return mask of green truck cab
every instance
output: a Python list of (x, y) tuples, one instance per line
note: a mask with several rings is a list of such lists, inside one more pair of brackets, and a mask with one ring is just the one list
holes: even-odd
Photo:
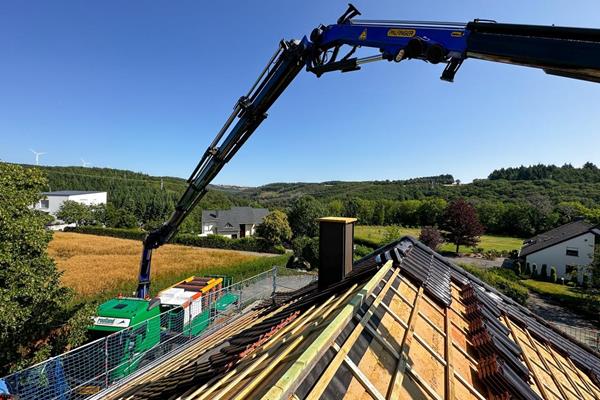
[[(92, 340), (107, 336), (107, 365), (112, 379), (117, 379), (127, 375), (137, 369), (144, 354), (159, 343), (161, 327), (159, 315), (161, 312), (160, 307), (152, 306), (149, 300), (133, 298), (114, 298), (100, 305), (97, 310), (97, 315), (94, 319), (94, 324), (88, 327), (89, 334)], [(108, 336), (115, 333), (130, 327), (134, 329), (129, 329), (122, 335)]]

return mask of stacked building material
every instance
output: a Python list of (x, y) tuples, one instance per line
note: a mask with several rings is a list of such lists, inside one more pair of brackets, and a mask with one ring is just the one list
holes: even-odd
[(500, 399), (515, 397), (521, 399), (537, 399), (541, 398), (530, 388), (530, 372), (521, 360), (522, 350), (510, 337), (510, 330), (500, 322), (501, 313), (496, 302), (489, 297), (482, 288), (468, 282), (462, 289), (462, 300), (466, 306), (465, 316), (468, 322), (470, 339), (478, 354), (478, 375), (487, 385), (492, 397)]

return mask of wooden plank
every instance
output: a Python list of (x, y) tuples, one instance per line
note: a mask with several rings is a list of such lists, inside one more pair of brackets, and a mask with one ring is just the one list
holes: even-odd
[(263, 397), (263, 399), (277, 399), (289, 397), (297, 387), (301, 379), (305, 377), (311, 367), (327, 349), (331, 346), (335, 339), (350, 320), (363, 303), (366, 298), (370, 295), (389, 271), (393, 268), (393, 263), (389, 260), (367, 283), (338, 314), (335, 318), (323, 331), (319, 336), (303, 353), (278, 381), (274, 383), (270, 390)]
[(444, 337), (446, 336), (446, 333), (432, 321), (421, 311), (419, 311), (419, 316), (426, 322), (435, 330), (441, 335)]
[(449, 310), (450, 309), (446, 308), (444, 313), (445, 321), (444, 327), (445, 333), (445, 356), (447, 361), (445, 374), (445, 398), (451, 400), (455, 399), (454, 380), (454, 372), (452, 352), (452, 345), (453, 341), (450, 332), (451, 327), (451, 323), (449, 317)]
[(364, 325), (371, 317), (377, 307), (382, 301), (395, 278), (399, 273), (399, 269), (394, 269), (394, 272), (383, 288), (376, 297), (370, 307), (361, 319), (361, 321), (350, 334), (336, 355), (308, 394), (306, 400), (316, 400), (320, 397), (348, 353), (351, 347), (358, 338), (364, 329)]
[(429, 385), (426, 382), (423, 378), (419, 376), (417, 372), (412, 369), (410, 365), (407, 364), (405, 368), (405, 372), (410, 375), (411, 375), (412, 379), (414, 379), (416, 384), (424, 388), (427, 393), (432, 397), (438, 400), (442, 400), (441, 398), (435, 390)]
[(446, 360), (438, 353), (419, 335), (415, 332), (413, 332), (413, 336), (430, 354), (434, 357), (445, 367), (447, 364)]
[(400, 389), (401, 389), (407, 364), (408, 354), (410, 350), (410, 346), (415, 327), (416, 319), (421, 298), (423, 297), (423, 287), (421, 287), (418, 292), (409, 318), (408, 325), (409, 327), (406, 331), (401, 343), (401, 353), (392, 381), (390, 388), (386, 397), (389, 399), (395, 399), (399, 397)]
[(539, 349), (535, 341), (531, 336), (529, 332), (525, 329), (524, 331), (534, 350), (543, 364), (544, 368), (550, 376), (555, 385), (558, 389), (563, 398), (568, 399), (569, 397), (565, 389), (560, 381), (553, 373), (544, 356)]
[[(204, 385), (191, 394), (190, 397), (199, 396), (199, 399), (204, 399), (209, 397), (212, 399), (219, 399), (234, 387), (238, 383), (251, 372), (260, 367), (260, 364), (271, 356), (276, 355), (274, 359), (269, 361), (271, 369), (278, 365), (283, 359), (288, 354), (304, 340), (308, 332), (294, 339), (291, 344), (285, 343), (292, 338), (282, 338), (282, 336), (290, 332), (292, 336), (301, 328), (315, 317), (322, 321), (328, 316), (332, 309), (334, 309), (355, 290), (356, 285), (354, 285), (335, 300), (331, 305), (329, 303), (337, 296), (332, 296), (317, 308), (313, 306), (306, 311), (302, 316), (296, 319), (281, 329), (264, 344), (255, 350), (253, 355), (249, 359), (256, 356), (258, 358), (250, 364), (239, 365), (220, 380), (210, 385)], [(261, 383), (261, 379), (254, 379), (251, 386), (256, 387)], [(272, 352), (267, 351), (275, 344), (277, 345)], [(282, 353), (278, 355), (278, 350), (283, 347)], [(212, 395), (216, 390), (220, 390), (220, 392)], [(219, 389), (225, 385), (224, 389)], [(259, 354), (262, 350), (263, 354)], [(327, 307), (325, 311), (322, 310)]]
[[(530, 359), (523, 353), (523, 358), (529, 370), (532, 374), (535, 382), (544, 399), (549, 400), (551, 399), (546, 391), (546, 388), (541, 379), (538, 375), (535, 368), (533, 366)], [(520, 344), (521, 342), (518, 337), (513, 328), (512, 324), (506, 315), (503, 316), (506, 325), (509, 329), (515, 343)]]
[(571, 385), (577, 393), (580, 398), (584, 398), (583, 394), (580, 390), (578, 386), (572, 379), (568, 372), (564, 369), (564, 367), (560, 361), (556, 356), (552, 350), (548, 345), (545, 344), (543, 345), (545, 349), (551, 356), (558, 367), (559, 370), (564, 374)]
[[(370, 381), (352, 360), (351, 360), (347, 354), (344, 358), (343, 362), (350, 370), (359, 383), (360, 383), (371, 396), (378, 400), (385, 400), (385, 398)], [(340, 352), (340, 347), (335, 341), (332, 347), (336, 352)]]
[[(455, 370), (454, 375), (473, 395), (474, 395), (480, 400), (485, 400), (485, 399), (468, 381), (457, 372)], [(451, 397), (452, 400), (455, 397)]]
[(600, 400), (600, 397), (597, 390), (593, 390), (596, 388), (591, 388), (584, 376), (583, 376), (581, 371), (576, 367), (571, 359), (567, 357), (565, 357), (570, 366), (575, 372), (580, 379), (586, 387), (593, 395), (597, 400)]

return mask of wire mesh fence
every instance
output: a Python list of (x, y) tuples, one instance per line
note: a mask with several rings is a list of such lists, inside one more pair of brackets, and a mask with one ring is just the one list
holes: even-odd
[(577, 341), (588, 346), (596, 351), (600, 352), (600, 330), (584, 328), (568, 325), (557, 323), (552, 323), (555, 327), (562, 331), (573, 338)]
[(29, 399), (44, 400), (57, 399), (66, 400), (85, 399), (111, 386), (169, 353), (174, 351), (211, 330), (221, 326), (241, 312), (247, 306), (259, 300), (269, 298), (277, 289), (277, 267), (256, 276), (205, 294), (200, 297), (181, 306), (173, 307), (139, 323), (95, 340), (85, 345), (8, 376), (2, 379), (12, 395), (19, 399)]

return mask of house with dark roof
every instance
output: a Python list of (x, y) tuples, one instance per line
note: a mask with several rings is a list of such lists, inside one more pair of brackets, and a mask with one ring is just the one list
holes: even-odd
[(254, 235), (257, 227), (269, 213), (268, 209), (263, 208), (243, 207), (233, 207), (228, 210), (203, 210), (202, 215), (202, 236), (214, 234), (225, 236), (235, 239)]
[(294, 291), (274, 294), (271, 298), (246, 307), (237, 317), (212, 330), (176, 354), (150, 365), (141, 373), (95, 397), (106, 399), (435, 399), (479, 400), (486, 399), (600, 399), (600, 353), (563, 333), (528, 310), (411, 237), (404, 237), (353, 263), (348, 256), (352, 254), (351, 221), (342, 219), (321, 220), (319, 281)]
[(539, 274), (545, 264), (548, 275), (552, 267), (556, 268), (558, 277), (568, 278), (573, 274), (577, 274), (578, 280), (581, 281), (586, 267), (590, 265), (593, 260), (594, 251), (600, 231), (597, 226), (583, 220), (576, 220), (526, 240), (524, 242), (519, 255), (533, 272), (534, 268)]

